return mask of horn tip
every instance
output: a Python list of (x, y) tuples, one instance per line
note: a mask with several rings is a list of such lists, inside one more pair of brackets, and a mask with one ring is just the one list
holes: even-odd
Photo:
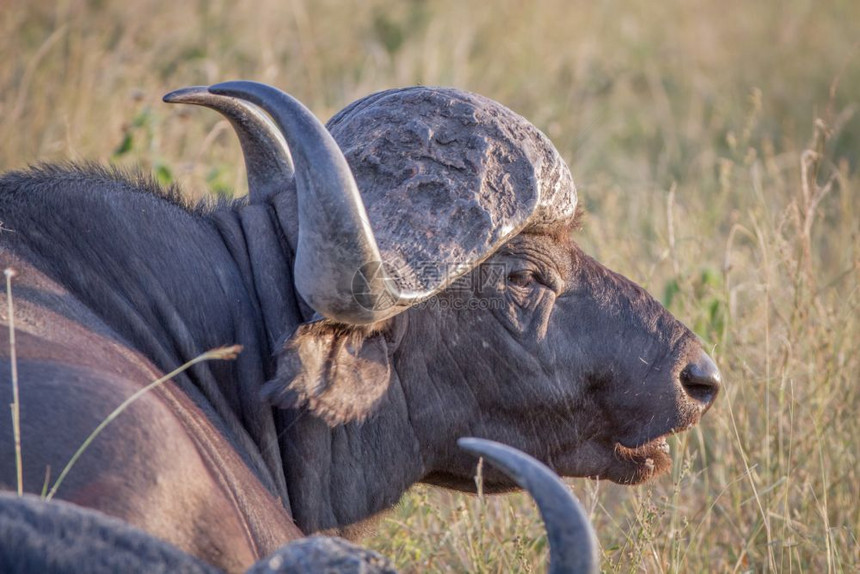
[(192, 100), (196, 100), (200, 96), (208, 93), (208, 88), (205, 86), (192, 86), (171, 91), (163, 96), (162, 101), (166, 103), (193, 103)]
[(493, 442), (485, 439), (481, 439), (473, 437), (462, 437), (457, 440), (457, 445), (462, 449), (478, 455), (482, 445), (485, 445), (489, 442)]

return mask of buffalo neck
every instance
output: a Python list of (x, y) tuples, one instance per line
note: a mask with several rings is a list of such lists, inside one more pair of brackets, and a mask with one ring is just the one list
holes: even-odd
[[(275, 363), (271, 360), (272, 355), (298, 325), (309, 318), (312, 312), (294, 291), (293, 264), (294, 255), (285, 231), (291, 226), (297, 226), (292, 207), (282, 196), (276, 195), (270, 203), (249, 204), (241, 207), (236, 211), (242, 235), (241, 247), (234, 255), (239, 264), (246, 287), (258, 303), (265, 341), (268, 347), (266, 376), (271, 377)], [(232, 227), (232, 219), (228, 217), (222, 221), (231, 223), (226, 227)]]
[(364, 421), (331, 427), (306, 410), (279, 410), (276, 416), (292, 512), (298, 526), (306, 533), (328, 530), (344, 533), (341, 528), (364, 520), (395, 505), (407, 489), (426, 475), (426, 467), (410, 416), (406, 393), (398, 378), (394, 376), (379, 409)]
[(264, 485), (277, 494), (285, 494), (271, 411), (259, 398), (259, 390), (272, 366), (271, 347), (263, 326), (261, 305), (252, 284), (248, 282), (250, 254), (237, 205), (225, 203), (210, 210), (189, 209), (179, 201), (163, 195), (151, 183), (94, 167), (50, 167), (5, 175), (0, 185), (4, 193), (0, 211), (3, 220), (16, 222), (16, 229), (1, 236), (4, 245), (20, 253), (103, 319), (119, 341), (138, 351), (166, 373), (212, 348), (240, 343), (244, 349), (236, 361), (211, 361), (195, 365), (174, 380), (223, 432)]

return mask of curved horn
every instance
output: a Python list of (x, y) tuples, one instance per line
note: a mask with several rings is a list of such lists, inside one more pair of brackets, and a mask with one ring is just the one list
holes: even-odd
[(293, 163), (284, 138), (268, 117), (257, 108), (240, 99), (216, 95), (209, 92), (206, 86), (195, 86), (172, 91), (163, 97), (164, 102), (191, 104), (207, 107), (220, 113), (231, 123), (240, 141), (245, 161), (249, 187), (249, 195), (251, 203), (260, 203), (291, 186), (294, 175)]
[[(245, 99), (270, 114), (286, 139), (295, 160), (299, 219), (299, 236), (295, 262), (295, 282), (297, 290), (312, 308), (328, 319), (350, 324), (369, 324), (392, 316), (425, 294), (402, 294), (382, 266), (380, 253), (355, 181), (345, 158), (332, 136), (310, 111), (294, 98), (271, 86), (249, 81), (233, 81), (210, 86), (209, 91), (214, 94)], [(359, 289), (354, 288), (355, 279), (364, 280)]]
[(458, 445), (464, 450), (487, 459), (528, 492), (535, 500), (545, 523), (550, 547), (549, 574), (566, 574), (597, 573), (599, 568), (596, 536), (588, 518), (580, 503), (555, 473), (543, 464), (521, 451), (494, 441), (476, 438), (459, 438)]

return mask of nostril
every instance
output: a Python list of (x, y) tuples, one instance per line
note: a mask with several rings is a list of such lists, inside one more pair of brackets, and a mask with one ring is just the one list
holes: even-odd
[(684, 389), (691, 398), (708, 406), (712, 403), (719, 390), (721, 382), (720, 372), (711, 358), (706, 353), (701, 352), (697, 360), (687, 365), (680, 374), (680, 380)]

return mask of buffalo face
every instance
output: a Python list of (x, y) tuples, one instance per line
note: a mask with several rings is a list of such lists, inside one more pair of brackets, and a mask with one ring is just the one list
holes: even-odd
[[(428, 482), (469, 490), (473, 489), (473, 465), (451, 448), (449, 441), (460, 435), (482, 436), (510, 444), (535, 455), (562, 475), (598, 477), (629, 484), (645, 481), (669, 469), (671, 461), (665, 436), (696, 424), (715, 399), (720, 383), (719, 372), (694, 335), (638, 285), (599, 264), (581, 251), (564, 228), (556, 233), (520, 234), (480, 267), (467, 282), (460, 282), (427, 304), (406, 314), (408, 326), (394, 363), (402, 381), (407, 379), (411, 418), (422, 421), (412, 426), (424, 430), (425, 458), (433, 468)], [(495, 479), (501, 489), (509, 483), (491, 472), (485, 476), (491, 485)]]

